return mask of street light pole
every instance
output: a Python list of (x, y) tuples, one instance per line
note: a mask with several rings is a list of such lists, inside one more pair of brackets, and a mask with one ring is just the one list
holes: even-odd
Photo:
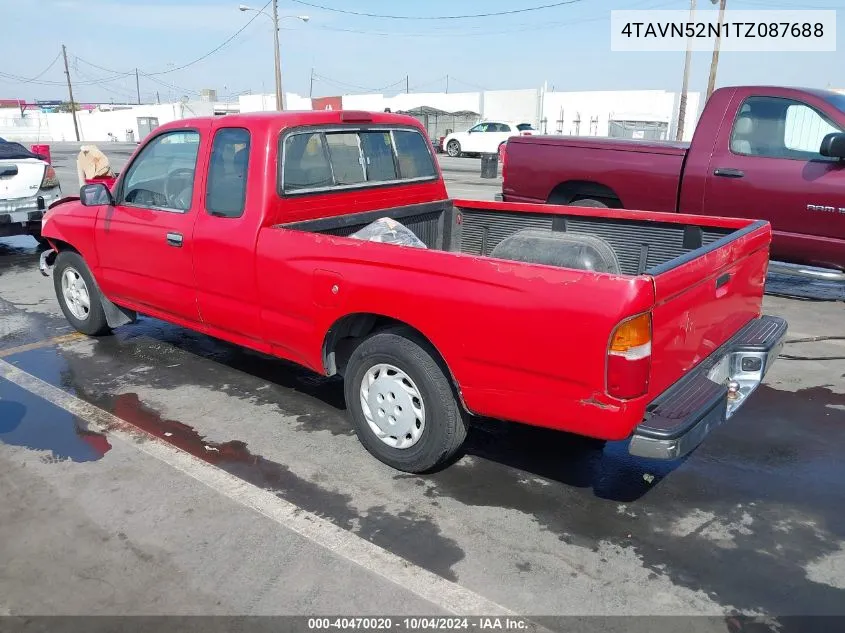
[[(272, 16), (266, 13), (262, 10), (253, 9), (246, 5), (239, 5), (239, 11), (254, 11), (263, 15), (272, 21), (274, 31), (274, 54), (275, 74), (276, 108), (279, 112), (285, 109), (283, 88), (282, 86), (280, 52), (279, 31), (278, 0), (273, 0), (273, 12)], [(284, 16), (282, 17), (294, 17), (304, 22), (308, 22), (310, 16)]]
[[(676, 135), (676, 141), (683, 141), (684, 126), (686, 114), (687, 96), (692, 47), (692, 39), (688, 38), (685, 58), (682, 89), (679, 101), (679, 108)], [(690, 0), (690, 22), (693, 22), (696, 4), (696, 0)]]
[(714, 5), (718, 1), (720, 6), (719, 10), (718, 29), (711, 61), (710, 71), (706, 96), (708, 101), (715, 88), (715, 83), (720, 50), (721, 32), (721, 26), (723, 22), (724, 14), (726, 6), (726, 0), (710, 0)]
[(282, 89), (282, 84), (280, 58), (279, 29), (278, 10), (278, 4), (277, 0), (273, 0), (274, 45), (275, 73), (276, 97), (277, 110), (284, 111), (284, 95)]

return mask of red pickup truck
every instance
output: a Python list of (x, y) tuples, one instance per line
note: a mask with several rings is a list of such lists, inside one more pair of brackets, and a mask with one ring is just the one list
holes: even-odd
[(691, 143), (577, 137), (533, 136), (511, 138), (507, 144), (501, 199), (508, 201), (635, 209), (768, 220), (773, 228), (772, 270), (845, 282), (845, 95), (829, 91), (765, 87), (729, 87), (716, 90), (706, 104)]
[(378, 459), (402, 471), (421, 472), (443, 466), (457, 455), (474, 415), (559, 429), (610, 441), (631, 438), (630, 453), (654, 458), (675, 459), (693, 450), (710, 430), (731, 416), (761, 381), (777, 355), (787, 328), (785, 321), (760, 314), (771, 232), (767, 222), (630, 211), (450, 200), (426, 132), (414, 118), (388, 113), (322, 111), (199, 118), (162, 125), (140, 145), (112, 189), (93, 183), (48, 210), (42, 232), (52, 246), (39, 261), (42, 273), (53, 276), (57, 299), (68, 321), (80, 332), (99, 336), (144, 314), (300, 364), (324, 376), (342, 375), (350, 419), (362, 443)]

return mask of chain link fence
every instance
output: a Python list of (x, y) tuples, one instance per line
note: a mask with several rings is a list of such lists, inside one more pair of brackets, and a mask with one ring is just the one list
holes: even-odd
[(610, 120), (608, 126), (608, 136), (611, 138), (622, 138), (652, 140), (666, 140), (668, 137), (668, 122), (656, 121), (640, 121), (618, 120)]
[(425, 128), (431, 140), (436, 143), (441, 138), (452, 132), (461, 132), (466, 131), (481, 120), (481, 114), (469, 111), (448, 112), (430, 107), (419, 107), (406, 111), (397, 112), (416, 118)]

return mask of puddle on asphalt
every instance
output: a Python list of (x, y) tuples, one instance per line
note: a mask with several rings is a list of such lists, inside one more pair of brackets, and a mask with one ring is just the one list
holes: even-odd
[(89, 430), (84, 421), (3, 379), (0, 379), (0, 442), (39, 451), (50, 452), (42, 457), (43, 462), (89, 462), (99, 460), (111, 449), (111, 445), (105, 435)]

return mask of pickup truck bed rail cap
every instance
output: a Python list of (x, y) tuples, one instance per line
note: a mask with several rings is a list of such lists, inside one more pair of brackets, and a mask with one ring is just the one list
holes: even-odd
[(750, 224), (706, 245), (673, 259), (646, 270), (645, 273), (654, 276), (659, 275), (673, 269), (699, 258), (757, 230), (766, 227), (769, 223), (763, 220), (759, 220)]

